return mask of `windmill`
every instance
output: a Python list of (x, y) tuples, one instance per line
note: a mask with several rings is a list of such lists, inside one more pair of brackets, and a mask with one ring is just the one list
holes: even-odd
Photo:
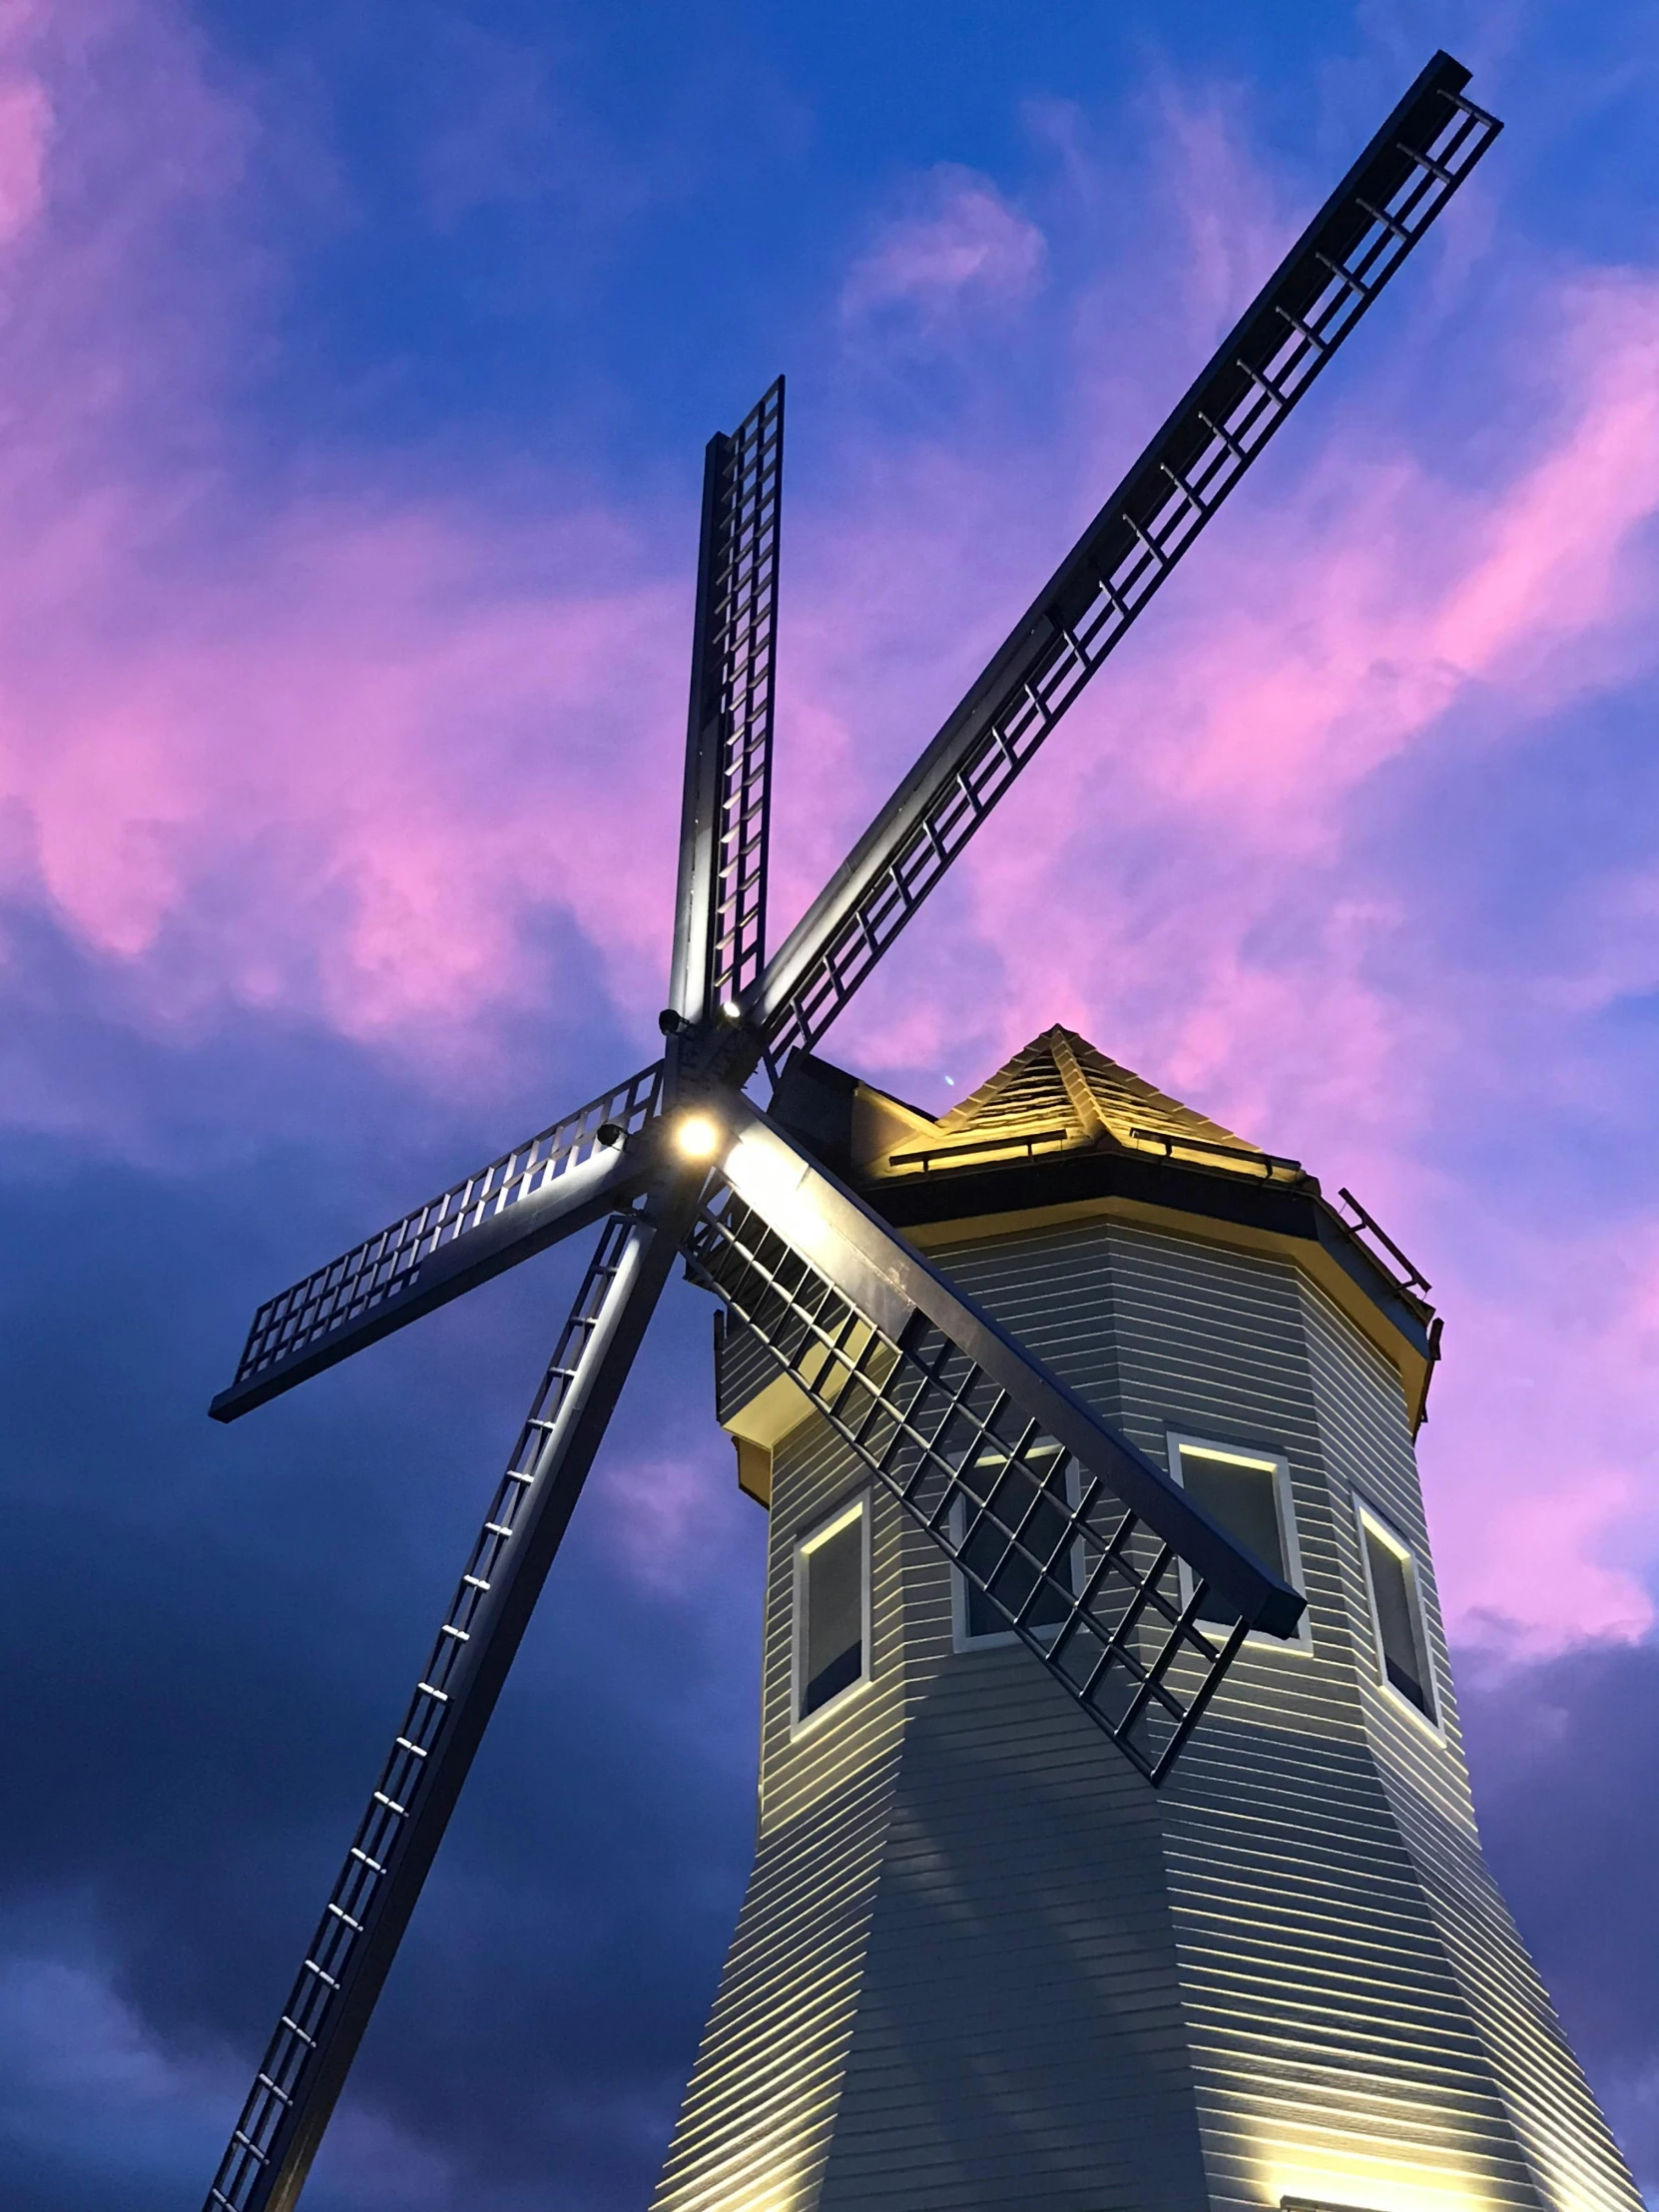
[[(228, 1422), (565, 1237), (600, 1225), (592, 1259), (206, 2200), (210, 2212), (282, 2212), (294, 2204), (648, 1322), (676, 1261), (724, 1306), (727, 1356), (788, 1386), (875, 1498), (934, 1550), (977, 1619), (1013, 1641), (1109, 1745), (1127, 1786), (1162, 1789), (1248, 1642), (1298, 1639), (1307, 1599), (1189, 1478), (1175, 1479), (835, 1170), (815, 1133), (835, 1083), (815, 1054), (825, 1034), (1486, 150), (1500, 126), (1464, 96), (1469, 73), (1442, 52), (1422, 71), (782, 947), (768, 957), (765, 934), (784, 400), (783, 379), (707, 450), (671, 983), (662, 1057), (260, 1307), (234, 1380), (211, 1409)], [(1048, 1052), (1075, 1110), (1106, 1123), (1074, 1039)], [(1153, 1140), (1267, 1161), (1226, 1138), (1162, 1127)], [(842, 1642), (798, 1693), (837, 1695), (850, 1645)], [(1029, 1123), (1017, 1141), (1034, 1159), (1045, 1136)]]

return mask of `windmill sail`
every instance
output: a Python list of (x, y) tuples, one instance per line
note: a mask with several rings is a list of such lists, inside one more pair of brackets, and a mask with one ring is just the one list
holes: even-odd
[(656, 1221), (628, 1212), (608, 1221), (519, 1437), (206, 2200), (205, 2212), (287, 2212), (296, 2200), (618, 1396), (673, 1263), (695, 1187), (664, 1204)]
[[(1164, 1778), (1252, 1626), (1292, 1635), (1306, 1601), (1231, 1539), (1149, 1460), (1091, 1410), (762, 1115), (746, 1113), (726, 1168), (728, 1190), (706, 1207), (689, 1243), (692, 1271), (760, 1341), (874, 1476), (941, 1547), (999, 1621), (1022, 1640), (1149, 1780)], [(1219, 1608), (1234, 1625), (1209, 1629)]]
[(660, 1111), (663, 1069), (657, 1062), (473, 1173), (258, 1308), (233, 1382), (211, 1402), (213, 1417), (228, 1422), (632, 1200), (650, 1171), (621, 1141), (642, 1132)]
[(780, 375), (734, 433), (713, 438), (707, 450), (675, 937), (670, 1004), (682, 1021), (695, 1024), (737, 1000), (758, 980), (764, 966), (783, 461), (784, 379)]
[[(603, 1214), (612, 1216), (208, 2199), (209, 2212), (290, 2212), (628, 1370), (678, 1251), (885, 1494), (930, 1534), (982, 1613), (1024, 1643), (1147, 1778), (1162, 1780), (1252, 1628), (1291, 1636), (1304, 1599), (741, 1095), (761, 1052), (776, 1064), (822, 1035), (1490, 143), (1499, 126), (1462, 97), (1468, 74), (1443, 54), (1428, 66), (770, 966), (765, 941), (783, 423), (783, 379), (708, 454), (666, 1056), (261, 1307), (233, 1382), (211, 1409), (229, 1420)], [(1062, 1051), (1055, 1062), (1072, 1103), (1089, 1085)], [(1214, 1155), (1237, 1149), (1189, 1129), (1179, 1141)], [(706, 1161), (719, 1153), (723, 1180), (705, 1206)], [(1248, 1155), (1267, 1180), (1294, 1164)]]
[(744, 1010), (762, 1028), (774, 1061), (816, 1044), (1131, 625), (1498, 133), (1500, 125), (1462, 97), (1469, 73), (1443, 52), (1430, 62), (1244, 315), (773, 961)]

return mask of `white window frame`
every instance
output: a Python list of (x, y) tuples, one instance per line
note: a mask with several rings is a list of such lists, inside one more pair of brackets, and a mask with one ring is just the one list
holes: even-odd
[[(1437, 1675), (1423, 1598), (1417, 1548), (1360, 1490), (1353, 1493), (1377, 1684), (1382, 1696), (1439, 1743), (1444, 1744), (1442, 1691)], [(1368, 1533), (1374, 1535), (1404, 1564), (1408, 1597), (1432, 1711), (1426, 1715), (1388, 1680), (1380, 1613), (1372, 1570)]]
[[(1267, 1447), (1252, 1446), (1174, 1429), (1166, 1429), (1167, 1460), (1171, 1479), (1184, 1488), (1183, 1451), (1271, 1472), (1274, 1478), (1274, 1496), (1286, 1581), (1306, 1598), (1295, 1503), (1287, 1455)], [(1293, 1652), (1313, 1651), (1311, 1611), (1306, 1605), (1295, 1631), (1288, 1639), (1264, 1630), (1250, 1630), (1247, 1640), (1251, 1645)], [(1178, 1562), (1183, 1605), (1191, 1602), (1195, 1584), (1191, 1570), (1184, 1560)], [(1217, 1624), (1198, 1623), (1201, 1628), (1213, 1629)]]
[[(841, 1713), (847, 1700), (867, 1687), (872, 1677), (871, 1630), (871, 1497), (867, 1487), (848, 1497), (797, 1535), (794, 1546), (792, 1588), (791, 1739), (813, 1731), (831, 1716)], [(807, 1559), (821, 1544), (839, 1533), (855, 1519), (861, 1526), (860, 1586), (860, 1674), (809, 1715), (802, 1712), (807, 1636)]]
[[(953, 1648), (957, 1651), (975, 1651), (1018, 1645), (1022, 1640), (1015, 1630), (1007, 1629), (972, 1634), (968, 1627), (970, 1583), (960, 1568), (951, 1566)], [(961, 1493), (952, 1502), (950, 1517), (951, 1542), (959, 1549), (963, 1542), (969, 1500)], [(1065, 1493), (1067, 1507), (1074, 1509), (1080, 1496), (1078, 1464), (1073, 1456), (1067, 1467)], [(1077, 1540), (1069, 1563), (1072, 1592), (1075, 1596), (1079, 1581)], [(1004, 1463), (1008, 1454), (981, 1453), (975, 1464)], [(1057, 1634), (1059, 1623), (1036, 1627), (1031, 1633), (1045, 1639)], [(1057, 1444), (1044, 1457), (1057, 1455), (1063, 1447)]]

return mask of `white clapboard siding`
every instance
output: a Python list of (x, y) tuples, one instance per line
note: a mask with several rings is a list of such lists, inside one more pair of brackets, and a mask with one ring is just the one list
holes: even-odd
[[(1424, 1616), (1435, 1668), (1444, 1747), (1382, 1688), (1372, 1653), (1361, 1673), (1362, 1695), (1380, 1776), (1467, 2005), (1481, 2032), (1512, 2126), (1550, 2203), (1626, 2202), (1623, 2164), (1478, 1848), (1414, 1457), (1394, 1378), (1315, 1285), (1304, 1288), (1310, 1356), (1335, 1490), (1366, 1493), (1418, 1549)], [(1364, 1606), (1357, 1523), (1347, 1514), (1351, 1587), (1357, 1612)]]
[[(1639, 2201), (1479, 1855), (1401, 1385), (1392, 1368), (1293, 1263), (1190, 1236), (1099, 1218), (938, 1246), (938, 1262), (1162, 1465), (1170, 1429), (1283, 1453), (1289, 1465), (1312, 1637), (1299, 1645), (1252, 1638), (1162, 1792), (1153, 1792), (1021, 1646), (952, 1647), (951, 1571), (927, 1538), (878, 1493), (872, 1519), (872, 1681), (810, 1731), (790, 1732), (795, 1538), (859, 1485), (858, 1469), (823, 1424), (811, 1419), (776, 1451), (765, 1641), (760, 1825), (756, 1866), (654, 2212), (1269, 2212), (1286, 2195), (1388, 2212), (1639, 2212)], [(1380, 1684), (1353, 1496), (1358, 1488), (1415, 1546), (1442, 1726), (1427, 1729)]]

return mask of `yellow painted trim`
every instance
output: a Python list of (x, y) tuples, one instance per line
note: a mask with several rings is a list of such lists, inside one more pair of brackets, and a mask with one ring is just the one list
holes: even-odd
[[(1316, 1283), (1399, 1375), (1413, 1433), (1421, 1422), (1431, 1365), (1385, 1318), (1335, 1259), (1317, 1242), (1110, 1194), (1033, 1208), (1013, 1209), (954, 1220), (914, 1225), (902, 1232), (922, 1251), (934, 1251), (973, 1238), (1009, 1236), (1091, 1220), (1116, 1219), (1234, 1250), (1286, 1259)], [(789, 1376), (777, 1376), (723, 1424), (737, 1443), (740, 1487), (770, 1509), (773, 1452), (780, 1443), (814, 1413), (813, 1401)]]
[(1341, 1265), (1318, 1242), (1114, 1195), (1106, 1195), (1040, 1207), (989, 1213), (964, 1219), (912, 1225), (901, 1232), (925, 1252), (977, 1237), (1005, 1236), (1092, 1219), (1117, 1219), (1235, 1250), (1287, 1259), (1317, 1284), (1399, 1375), (1413, 1432), (1421, 1423), (1431, 1364), (1395, 1329)]
[(744, 1491), (770, 1510), (773, 1454), (777, 1445), (812, 1415), (815, 1406), (804, 1390), (787, 1375), (778, 1375), (722, 1424), (737, 1445), (739, 1484)]
[(773, 1454), (770, 1446), (753, 1441), (732, 1429), (736, 1452), (739, 1487), (765, 1508), (770, 1510), (773, 1481)]

